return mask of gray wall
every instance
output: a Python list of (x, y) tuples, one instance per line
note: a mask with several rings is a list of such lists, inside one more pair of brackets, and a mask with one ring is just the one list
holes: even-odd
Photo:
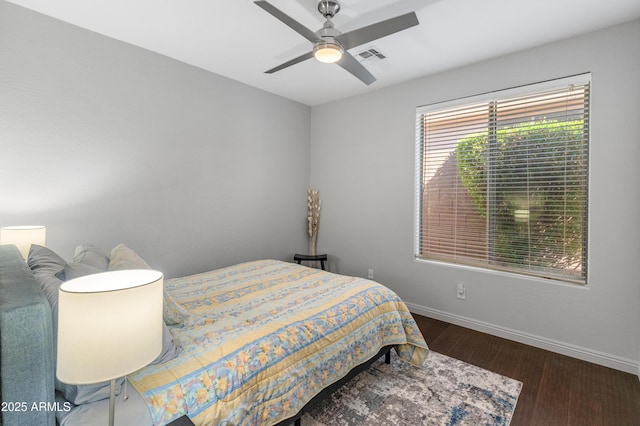
[[(372, 93), (313, 108), (311, 124), (311, 185), (321, 191), (323, 209), (318, 249), (331, 255), (331, 267), (342, 273), (365, 276), (368, 268), (374, 268), (374, 278), (396, 290), (413, 311), (632, 372), (637, 374), (640, 343), (640, 281), (636, 267), (640, 258), (640, 169), (637, 165), (640, 155), (640, 75), (639, 20), (627, 24), (417, 80)], [(415, 110), (418, 106), (590, 71), (592, 76), (589, 287), (564, 285), (499, 273), (414, 261), (413, 256), (414, 234), (414, 172)], [(455, 299), (457, 283), (464, 283), (467, 289), (466, 301)], [(332, 123), (331, 129), (325, 129), (325, 123)]]
[(309, 179), (310, 108), (150, 52), (92, 33), (0, 0), (0, 226), (44, 223), (47, 227), (47, 245), (69, 258), (76, 244), (87, 242), (110, 248), (123, 241), (138, 252), (152, 265), (171, 277), (256, 258), (291, 259), (294, 252), (306, 249), (308, 237), (305, 232), (306, 195)]

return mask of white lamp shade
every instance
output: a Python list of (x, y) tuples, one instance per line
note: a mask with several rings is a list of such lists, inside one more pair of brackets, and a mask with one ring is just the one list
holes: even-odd
[(0, 244), (13, 244), (17, 246), (24, 259), (28, 258), (29, 251), (32, 244), (44, 246), (46, 238), (46, 226), (12, 226), (0, 228)]
[(88, 275), (65, 282), (59, 289), (58, 317), (57, 378), (63, 382), (71, 384), (90, 384), (114, 379), (131, 373), (147, 365), (159, 355), (162, 347), (163, 301), (163, 276), (161, 272), (150, 270), (123, 270)]

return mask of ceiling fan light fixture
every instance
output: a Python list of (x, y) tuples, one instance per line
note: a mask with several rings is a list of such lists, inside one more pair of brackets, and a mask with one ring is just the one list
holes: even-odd
[(333, 43), (323, 42), (315, 45), (313, 51), (314, 57), (319, 61), (325, 63), (335, 63), (339, 61), (342, 57), (344, 53), (344, 49), (339, 44)]
[(341, 8), (337, 0), (320, 0), (318, 4), (318, 12), (327, 19), (320, 30), (313, 32), (303, 25), (265, 0), (255, 0), (254, 3), (276, 18), (313, 44), (313, 50), (264, 72), (270, 74), (314, 57), (320, 62), (329, 63), (335, 63), (368, 86), (377, 80), (349, 51), (354, 48), (380, 38), (402, 31), (419, 24), (415, 11), (411, 12), (343, 33), (335, 28), (331, 20)]

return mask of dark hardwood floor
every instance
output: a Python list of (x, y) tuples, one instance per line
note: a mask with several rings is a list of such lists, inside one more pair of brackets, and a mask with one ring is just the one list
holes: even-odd
[(640, 426), (640, 381), (638, 376), (572, 358), (544, 350), (414, 314), (415, 319), (431, 350), (515, 379), (524, 383), (510, 426), (537, 425), (553, 426), (558, 425), (585, 426), (597, 425), (608, 426)]

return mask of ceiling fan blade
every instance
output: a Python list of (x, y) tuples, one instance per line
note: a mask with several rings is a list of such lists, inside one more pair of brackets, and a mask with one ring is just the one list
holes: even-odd
[(321, 40), (315, 33), (298, 22), (289, 16), (266, 1), (254, 1), (254, 5), (255, 4), (263, 9), (275, 17), (311, 42), (316, 42)]
[(337, 36), (336, 39), (344, 46), (345, 50), (350, 49), (397, 32), (401, 31), (419, 24), (415, 11), (410, 13), (369, 25)]
[(313, 52), (309, 52), (296, 58), (290, 60), (276, 67), (269, 70), (265, 71), (265, 73), (270, 74), (276, 72), (303, 61), (314, 57)]
[(369, 85), (376, 81), (376, 78), (358, 61), (348, 52), (345, 51), (341, 60), (336, 63), (349, 72), (360, 80), (367, 85)]

